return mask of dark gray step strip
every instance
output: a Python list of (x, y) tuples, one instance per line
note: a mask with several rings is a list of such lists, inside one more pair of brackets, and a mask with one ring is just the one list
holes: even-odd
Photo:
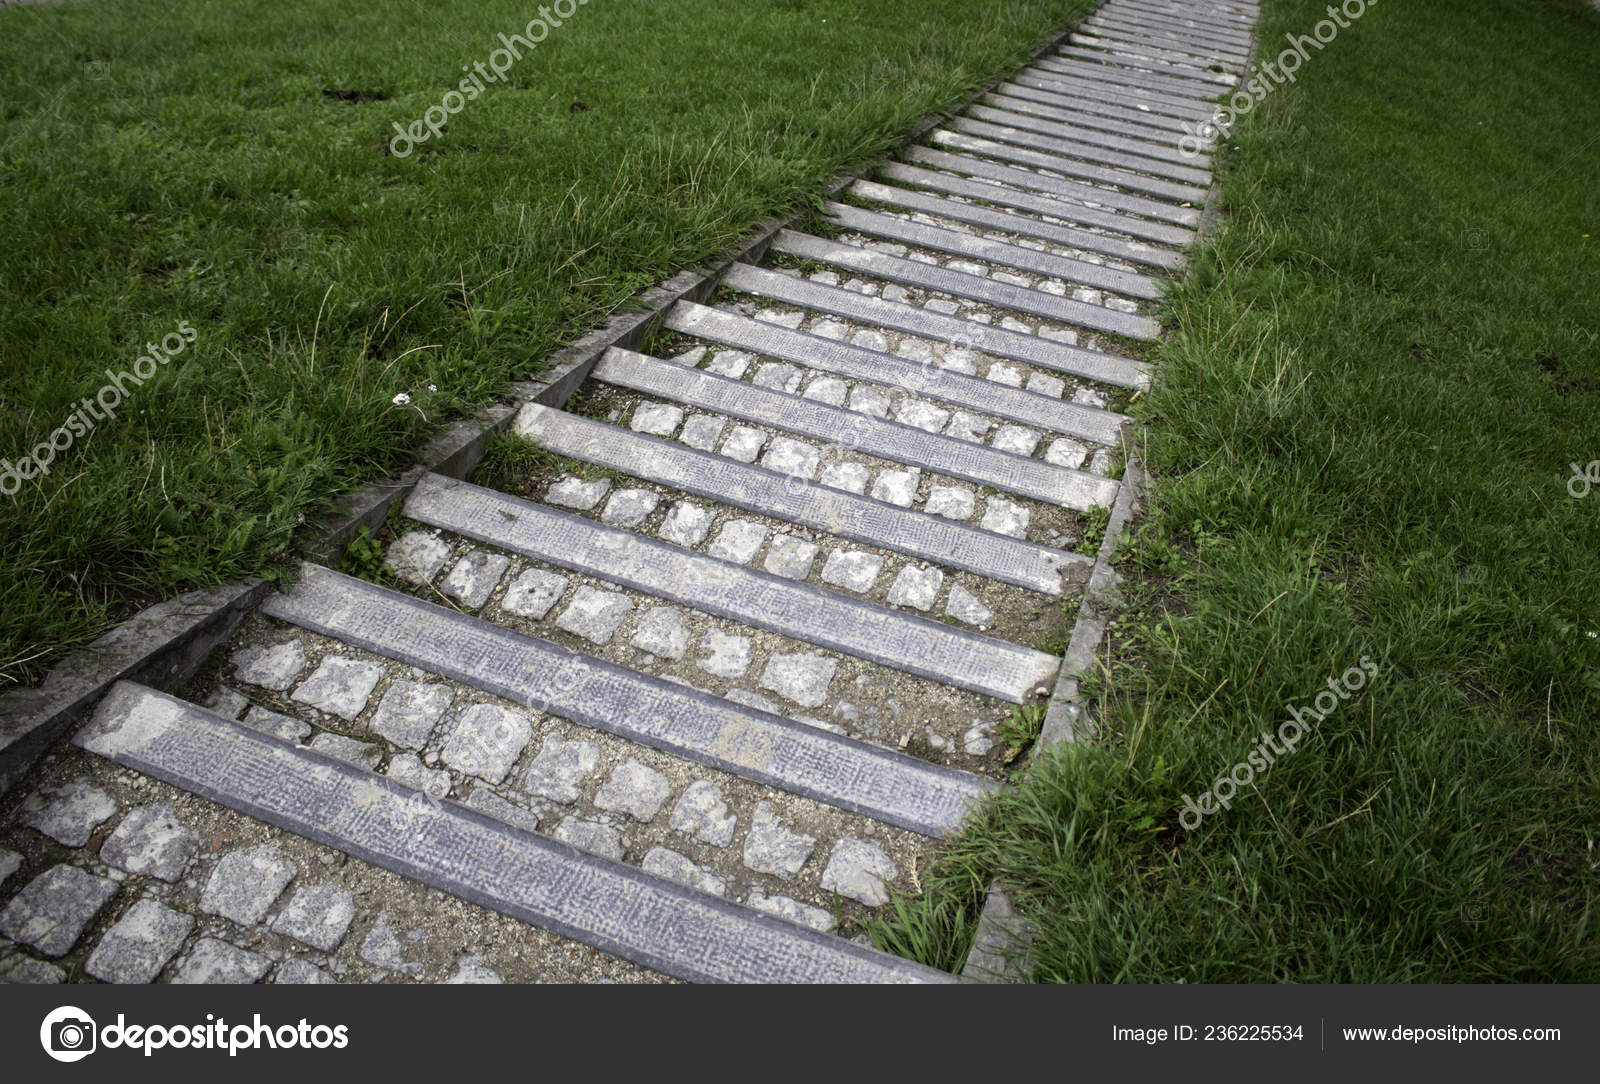
[[(1128, 216), (1109, 210), (1070, 202), (1071, 197), (1058, 198), (1049, 193), (1049, 178), (987, 160), (914, 146), (907, 151), (914, 164), (886, 163), (880, 170), (880, 175), (904, 183), (916, 184), (936, 190), (1111, 231), (1140, 240), (1183, 247), (1195, 238), (1192, 230)], [(1001, 183), (989, 184), (967, 178), (982, 178)], [(917, 168), (916, 163), (948, 172)]]
[(1061, 125), (1018, 117), (996, 109), (974, 104), (965, 117), (953, 118), (951, 126), (962, 132), (1046, 153), (1128, 168), (1171, 180), (1204, 186), (1211, 182), (1209, 171), (1148, 156), (1123, 153), (1063, 133)]
[(1114, 86), (1099, 80), (1061, 74), (1042, 69), (1032, 68), (1017, 73), (1014, 77), (1015, 82), (1047, 90), (1089, 96), (1142, 112), (1141, 105), (1154, 113), (1174, 119), (1191, 121), (1208, 116), (1215, 110), (1209, 104), (1189, 99), (1180, 99), (1135, 87)]
[(1055, 50), (1057, 56), (1103, 65), (1114, 65), (1136, 71), (1168, 76), (1200, 84), (1218, 94), (1226, 93), (1236, 85), (1236, 78), (1228, 73), (1215, 71), (1196, 65), (1170, 61), (1164, 62), (1144, 54), (1123, 52), (1111, 52), (1104, 49), (1068, 44)]
[(102, 702), (92, 720), (74, 739), (77, 745), (107, 760), (439, 890), (685, 980), (701, 982), (951, 982), (953, 977), (669, 882), (511, 826), (447, 800), (435, 800), (390, 779), (240, 726), (213, 713), (130, 682), (119, 682)]
[(604, 382), (796, 434), (845, 446), (866, 454), (1076, 510), (1109, 507), (1119, 486), (1114, 480), (1057, 466), (1046, 462), (837, 407), (614, 347), (599, 362), (593, 375)]
[(1243, 30), (1248, 30), (1259, 14), (1259, 5), (1239, 2), (1232, 3), (1212, 2), (1196, 5), (1173, 0), (1117, 0), (1117, 10), (1142, 11), (1185, 18), (1208, 19), (1221, 25)]
[(1131, 105), (1119, 105), (1090, 91), (1047, 90), (1014, 82), (999, 84), (997, 93), (1071, 111), (1099, 116), (1136, 128), (1140, 137), (1169, 143), (1188, 128), (1195, 128), (1193, 120), (1169, 117)]
[(969, 108), (969, 116), (1007, 127), (1035, 132), (1079, 145), (1089, 144), (1117, 151), (1138, 161), (1138, 168), (1154, 169), (1163, 163), (1169, 166), (1188, 163), (1187, 170), (1192, 175), (1209, 177), (1210, 157), (1204, 153), (1185, 157), (1176, 147), (1176, 140), (1168, 138), (1163, 142), (1148, 141), (1142, 136), (1131, 138), (1085, 124), (1083, 115), (989, 93), (983, 100)]
[(935, 291), (1026, 314), (1146, 341), (1160, 336), (1160, 323), (1151, 317), (1119, 311), (988, 278), (891, 255), (860, 246), (785, 230), (775, 235), (769, 250), (803, 259), (810, 259), (914, 288)]
[(1110, 20), (1091, 20), (1081, 24), (1084, 32), (1116, 40), (1150, 45), (1207, 57), (1226, 59), (1241, 63), (1245, 62), (1246, 54), (1238, 50), (1217, 48), (1208, 43), (1198, 42), (1193, 39), (1158, 33)]
[(292, 592), (268, 598), (263, 614), (469, 685), (502, 698), (799, 795), (932, 837), (951, 833), (962, 823), (973, 800), (994, 787), (989, 781), (713, 696), (317, 566), (306, 566)]
[(714, 614), (1012, 703), (1026, 703), (1040, 686), (1052, 686), (1061, 659), (1042, 652), (719, 559), (442, 476), (428, 474), (419, 483), (405, 506), (408, 517), (485, 543)]
[[(1180, 270), (1184, 263), (1181, 253), (1042, 221), (1030, 215), (1008, 213), (927, 193), (866, 181), (856, 181), (848, 190), (859, 197), (905, 209), (1109, 256), (1122, 260), (1165, 270)], [(943, 175), (891, 163), (880, 168), (880, 176), (913, 184), (927, 184), (927, 178), (939, 178)], [(974, 189), (992, 187), (946, 178)]]
[[(1205, 189), (1155, 179), (1123, 170), (1101, 167), (1079, 160), (1017, 147), (966, 131), (939, 129), (930, 133), (930, 141), (943, 148), (1051, 171), (1063, 176), (1116, 187), (1094, 189), (1079, 196), (1137, 214), (1186, 225), (1194, 215), (1175, 205), (1181, 203), (1204, 204)], [(984, 123), (956, 118), (967, 129), (980, 129)], [(1124, 195), (1116, 189), (1158, 197), (1154, 200)]]
[[(849, 205), (827, 202), (823, 207), (835, 222), (851, 230), (957, 256), (961, 256), (1105, 289), (1131, 297), (1154, 300), (1161, 296), (1160, 282), (1150, 276), (1122, 271), (989, 238), (919, 223)], [(860, 194), (861, 185), (853, 185), (851, 191)]]
[(893, 302), (745, 264), (734, 264), (723, 277), (724, 286), (785, 303), (934, 340), (967, 347), (1001, 357), (1118, 386), (1139, 388), (1148, 387), (1148, 368), (1140, 362), (934, 312), (908, 304)]
[(909, 393), (1041, 428), (1054, 433), (1081, 437), (1103, 445), (1116, 446), (1125, 416), (932, 366), (927, 366), (860, 346), (793, 330), (685, 301), (669, 311), (663, 325), (669, 329), (715, 343), (841, 375), (846, 378), (902, 388)]
[(1232, 28), (1226, 28), (1202, 21), (1118, 7), (1104, 10), (1096, 17), (1101, 21), (1155, 33), (1173, 35), (1194, 45), (1234, 52), (1249, 52), (1250, 36), (1247, 32)]
[[(1183, 135), (1182, 131), (1150, 127), (1087, 111), (1087, 107), (1048, 104), (1052, 97), (1028, 88), (1014, 87), (1013, 91), (1025, 93), (997, 92), (985, 95), (983, 101), (990, 106), (1014, 113), (1052, 120), (1083, 130), (1112, 134), (1148, 155), (1175, 154), (1174, 149)], [(1209, 153), (1200, 153), (1192, 161), (1204, 168), (1211, 165)], [(1198, 144), (1207, 152), (1215, 148), (1212, 140), (1200, 139)], [(1179, 154), (1178, 160), (1190, 161)]]
[(1090, 561), (1086, 558), (860, 495), (813, 484), (798, 486), (777, 472), (535, 404), (524, 405), (514, 423), (515, 432), (553, 452), (725, 504), (1039, 592), (1059, 596)]
[(1141, 87), (1180, 98), (1193, 100), (1206, 104), (1212, 103), (1231, 88), (1211, 80), (1192, 79), (1181, 76), (1152, 72), (1122, 65), (1112, 58), (1098, 58), (1090, 60), (1061, 56), (1042, 56), (1033, 61), (1035, 69), (1120, 85)]
[(1070, 36), (1069, 41), (1073, 44), (1081, 47), (1123, 54), (1131, 53), (1144, 58), (1204, 68), (1216, 63), (1236, 75), (1242, 74), (1243, 66), (1240, 62), (1174, 47), (1163, 47), (1144, 42), (1135, 42), (1109, 37), (1081, 28)]

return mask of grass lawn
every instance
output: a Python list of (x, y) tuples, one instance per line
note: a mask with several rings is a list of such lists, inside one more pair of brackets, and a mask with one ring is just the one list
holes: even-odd
[[(494, 55), (500, 36), (523, 33), (536, 7), (502, 0), (285, 0), (271, 5), (209, 0), (97, 0), (93, 3), (0, 8), (0, 412), (0, 456), (12, 465), (65, 426), (41, 478), (0, 478), (1, 685), (33, 682), (58, 658), (143, 602), (197, 585), (281, 568), (296, 525), (345, 488), (402, 463), (432, 428), (482, 402), (645, 287), (710, 258), (764, 217), (802, 206), (829, 174), (880, 155), (927, 113), (1010, 66), (1089, 8), (1088, 0), (794, 0), (589, 0), (520, 59)], [(171, 355), (144, 363), (149, 383), (126, 382), (68, 425), (78, 408), (165, 336)], [(444, 130), (410, 147), (392, 138), (440, 104), (459, 108)], [(475, 101), (446, 101), (478, 63)]]
[[(982, 886), (999, 876), (1038, 928), (1033, 977), (1048, 981), (1229, 982), (1600, 981), (1600, 484), (1582, 500), (1569, 495), (1572, 467), (1600, 459), (1600, 130), (1589, 122), (1600, 94), (1600, 14), (1585, 0), (1391, 0), (1374, 6), (1240, 123), (1223, 175), (1227, 219), (1167, 308), (1177, 332), (1153, 351), (1159, 383), (1143, 409), (1155, 482), (1146, 520), (1119, 558), (1129, 601), (1091, 685), (1101, 738), (1041, 762), (950, 850), (941, 873), (878, 932), (882, 943), (947, 967), (963, 959)], [(1276, 56), (1286, 32), (1310, 33), (1326, 0), (1268, 0), (1260, 33)], [(1327, 691), (1326, 712), (1288, 752), (1280, 726)], [(1238, 787), (1224, 810), (1184, 813), (1186, 799)], [(1281, 756), (1258, 740), (1274, 729)]]

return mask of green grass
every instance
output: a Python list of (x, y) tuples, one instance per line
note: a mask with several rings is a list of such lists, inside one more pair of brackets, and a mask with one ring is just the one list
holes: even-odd
[(64, 422), (73, 407), (185, 320), (195, 340), (55, 460), (47, 476), (0, 500), (0, 572), (8, 586), (0, 624), (0, 684), (36, 681), (53, 661), (144, 602), (185, 588), (284, 567), (295, 529), (342, 489), (401, 465), (428, 433), (538, 369), (547, 353), (661, 279), (707, 261), (764, 218), (808, 206), (825, 178), (883, 154), (924, 115), (1009, 67), (1088, 8), (1088, 0), (770, 0), (728, 6), (679, 0), (592, 0), (405, 159), (387, 152), (393, 126), (418, 119), (530, 17), (527, 5), (498, 1), (295, 0), (257, 6), (212, 0), (100, 0), (0, 9), (0, 387), (0, 458), (15, 461)]
[[(1101, 732), (1094, 745), (1058, 750), (990, 805), (876, 933), (880, 943), (948, 967), (964, 958), (982, 891), (998, 877), (1038, 929), (1031, 977), (1045, 981), (1232, 982), (1594, 981), (1600, 978), (1600, 742), (1600, 496), (1568, 497), (1569, 463), (1600, 459), (1600, 187), (1600, 134), (1584, 122), (1600, 92), (1600, 15), (1584, 0), (1416, 0), (1375, 6), (1241, 123), (1223, 171), (1227, 226), (1201, 251), (1168, 310), (1176, 332), (1153, 351), (1159, 383), (1141, 403), (1155, 485), (1147, 517), (1120, 558), (1131, 606), (1111, 631), (1104, 670), (1087, 684)], [(1180, 824), (1181, 805), (1249, 755), (1258, 736), (1367, 655), (1378, 676), (1193, 832)], [(1264, 40), (1311, 30), (1323, 0), (1271, 0), (1264, 9)]]

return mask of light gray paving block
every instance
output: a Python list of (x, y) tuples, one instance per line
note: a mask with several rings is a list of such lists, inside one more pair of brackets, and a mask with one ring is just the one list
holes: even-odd
[(423, 532), (411, 531), (404, 535), (391, 546), (384, 565), (399, 578), (405, 581), (424, 586), (431, 582), (447, 561), (452, 548), (443, 540)]
[(767, 896), (757, 889), (752, 890), (745, 902), (747, 906), (790, 922), (800, 924), (822, 933), (832, 930), (835, 924), (833, 916), (827, 910), (804, 904), (785, 896)]
[(558, 627), (600, 645), (608, 644), (619, 627), (632, 611), (632, 600), (624, 594), (584, 585), (578, 588), (567, 608), (556, 620)]
[(1002, 425), (995, 433), (991, 441), (991, 448), (1023, 456), (1030, 456), (1037, 447), (1041, 438), (1039, 433), (1025, 427), (1013, 425)]
[(532, 812), (505, 800), (485, 786), (475, 786), (466, 798), (465, 805), (505, 824), (531, 832), (539, 829), (540, 817)]
[(869, 495), (874, 499), (886, 502), (902, 508), (909, 508), (915, 501), (920, 474), (916, 471), (894, 470), (883, 470), (875, 479)]
[(1028, 509), (1023, 505), (992, 496), (987, 502), (980, 524), (984, 529), (1015, 537), (1025, 537), (1029, 516)]
[(299, 742), (309, 737), (313, 728), (302, 720), (258, 706), (252, 706), (240, 721), (243, 725), (260, 732), (270, 734), (282, 740), (290, 742)]
[(25, 806), (29, 826), (67, 847), (80, 847), (87, 843), (98, 827), (117, 812), (118, 806), (112, 797), (85, 776), (53, 788), (45, 788), (30, 797)]
[(702, 642), (699, 650), (704, 653), (696, 660), (700, 668), (716, 676), (730, 679), (741, 677), (748, 669), (752, 655), (750, 638), (717, 630), (711, 630)]
[[(1205, 186), (1210, 184), (1210, 172), (1185, 165), (1174, 164), (1110, 149), (1093, 142), (1037, 130), (1056, 126), (1007, 114), (1000, 110), (978, 106), (970, 110), (971, 116), (951, 120), (951, 129), (971, 135), (1014, 145), (1049, 154), (1069, 157), (1149, 174), (1184, 184)], [(1073, 276), (1057, 275), (1063, 279)]]
[(108, 864), (134, 874), (153, 877), (166, 882), (176, 882), (186, 870), (198, 847), (198, 835), (182, 823), (171, 805), (160, 803), (136, 807), (127, 814), (101, 847), (100, 859)]
[(647, 823), (655, 817), (673, 789), (668, 777), (630, 757), (617, 766), (595, 796), (595, 807), (609, 811), (625, 813), (639, 821)]
[(849, 387), (846, 382), (836, 377), (823, 375), (813, 379), (802, 394), (804, 398), (834, 406), (843, 406), (849, 394)]
[(679, 439), (689, 446), (708, 451), (714, 449), (727, 423), (727, 419), (700, 413), (689, 418)]
[(706, 365), (706, 371), (740, 380), (754, 358), (748, 353), (736, 350), (718, 350), (711, 362)]
[(355, 897), (349, 890), (334, 884), (300, 885), (273, 923), (271, 928), (277, 933), (326, 952), (334, 951), (343, 941), (356, 915)]
[(232, 660), (238, 677), (243, 681), (278, 692), (287, 691), (308, 661), (299, 639), (267, 646), (250, 646), (236, 653)]
[(982, 443), (993, 425), (989, 420), (981, 416), (965, 411), (956, 411), (944, 431), (946, 435), (956, 439), (973, 443)]
[(994, 618), (993, 612), (975, 596), (959, 585), (952, 587), (946, 606), (946, 613), (952, 617), (971, 625), (985, 627), (992, 623)]
[(10, 955), (0, 955), (0, 984), (11, 985), (55, 985), (65, 982), (65, 973), (61, 968), (13, 951)]
[(975, 494), (970, 488), (953, 486), (933, 486), (924, 507), (928, 513), (958, 520), (967, 520), (975, 513)]
[(251, 984), (260, 980), (273, 965), (270, 958), (244, 949), (222, 940), (209, 937), (198, 941), (188, 955), (178, 962), (172, 980), (174, 984), (218, 985), (228, 984)]
[(509, 559), (504, 556), (475, 550), (468, 553), (459, 560), (441, 583), (439, 589), (443, 595), (459, 602), (468, 609), (476, 610), (482, 607), (499, 583), (509, 566)]
[(880, 389), (870, 386), (862, 385), (851, 389), (847, 408), (854, 412), (880, 419), (887, 418), (891, 405), (891, 401), (888, 395)]
[(528, 569), (512, 581), (501, 601), (501, 606), (507, 611), (515, 615), (535, 620), (543, 619), (565, 590), (568, 582), (566, 577), (540, 569)]
[(226, 718), (237, 719), (245, 712), (250, 705), (248, 699), (236, 691), (225, 686), (220, 686), (202, 703), (205, 707)]
[(75, 740), (89, 750), (235, 808), (248, 804), (252, 815), (290, 831), (307, 834), (360, 854), (366, 861), (677, 977), (696, 981), (781, 982), (951, 981), (951, 977), (837, 938), (826, 937), (622, 866), (575, 854), (566, 847), (504, 825), (448, 802), (421, 807), (416, 831), (397, 832), (392, 827), (411, 804), (405, 790), (388, 781), (240, 731), (198, 709), (128, 682), (117, 685)]
[(767, 435), (761, 430), (747, 426), (735, 426), (724, 442), (721, 454), (740, 463), (751, 463), (756, 459), (765, 443)]
[(427, 768), (419, 756), (413, 753), (404, 753), (393, 756), (386, 771), (387, 776), (406, 786), (441, 799), (449, 794), (452, 786), (451, 777), (447, 771)]
[(772, 874), (791, 880), (804, 866), (817, 842), (813, 836), (789, 830), (783, 823), (769, 801), (761, 801), (752, 815), (752, 823), (743, 847), (743, 858), (745, 866), (757, 872)]
[(885, 559), (880, 555), (868, 552), (839, 549), (832, 552), (824, 565), (821, 577), (825, 582), (860, 593), (870, 592)]
[(268, 843), (237, 849), (223, 856), (216, 864), (201, 895), (200, 909), (208, 913), (220, 915), (244, 926), (251, 926), (261, 921), (274, 902), (298, 873), (297, 864)]
[(691, 502), (680, 501), (673, 504), (659, 530), (660, 536), (668, 542), (683, 547), (694, 547), (703, 542), (709, 531), (712, 517), (704, 508)]
[(638, 405), (631, 421), (631, 428), (635, 431), (663, 437), (671, 436), (684, 417), (683, 410), (669, 404), (651, 404)]
[[(681, 303), (668, 312), (667, 323), (676, 330), (721, 341), (737, 340), (778, 356), (804, 358), (806, 364), (855, 379), (893, 384), (919, 395), (1105, 444), (1117, 441), (1124, 417), (1109, 412), (1089, 410), (1032, 393), (996, 391), (991, 385), (972, 376), (933, 366), (925, 366), (804, 333), (771, 330), (741, 317), (702, 306)], [(944, 330), (958, 334), (960, 329), (952, 325)]]
[(1088, 449), (1076, 441), (1064, 438), (1053, 441), (1046, 450), (1044, 458), (1048, 462), (1075, 469), (1081, 466), (1088, 453)]
[(392, 743), (408, 749), (421, 749), (426, 745), (433, 729), (454, 701), (453, 689), (443, 684), (400, 679), (393, 682), (381, 700), (369, 724), (372, 730)]
[(655, 847), (645, 854), (640, 866), (646, 873), (720, 897), (726, 895), (726, 881), (716, 874), (699, 866), (686, 856), (666, 848)]
[(445, 985), (496, 985), (503, 984), (503, 979), (478, 956), (467, 956), (458, 961), (456, 973), (443, 981)]
[(675, 660), (681, 658), (687, 649), (690, 635), (679, 611), (667, 606), (653, 606), (641, 617), (629, 641), (636, 647), (662, 657)]
[(531, 763), (524, 782), (525, 789), (532, 795), (564, 804), (571, 804), (580, 797), (585, 782), (598, 766), (599, 748), (595, 743), (568, 739), (553, 733), (543, 740), (538, 754)]
[(889, 900), (888, 884), (899, 874), (896, 866), (880, 846), (845, 835), (835, 846), (819, 882), (824, 890), (834, 891), (872, 907), (879, 907)]
[(786, 363), (777, 362), (761, 365), (751, 382), (754, 386), (792, 393), (797, 390), (802, 378), (802, 371), (796, 367)]
[(719, 847), (726, 847), (732, 843), (738, 820), (737, 815), (731, 812), (720, 790), (709, 780), (696, 780), (687, 787), (670, 814), (669, 825), (675, 831), (685, 833), (700, 842)]
[[(745, 709), (723, 700), (315, 566), (304, 566), (293, 591), (269, 598), (262, 609), (269, 615), (476, 687), (497, 696), (591, 726), (924, 834), (944, 834), (962, 821), (972, 800), (993, 786), (976, 776), (923, 762), (794, 722)], [(930, 646), (925, 662), (937, 668), (942, 663)]]
[(386, 911), (381, 911), (359, 948), (359, 956), (368, 963), (387, 971), (399, 972), (415, 976), (422, 972), (422, 964), (405, 960), (403, 946)]
[(821, 462), (821, 452), (816, 446), (787, 437), (777, 437), (771, 443), (762, 461), (762, 466), (793, 478), (809, 481), (815, 479)]
[(568, 476), (557, 481), (547, 492), (546, 499), (548, 503), (581, 511), (590, 510), (597, 506), (611, 488), (611, 480), (604, 478), (586, 481), (575, 476)]
[(921, 568), (907, 564), (898, 575), (887, 594), (887, 600), (891, 605), (906, 606), (923, 611), (932, 609), (943, 581), (943, 575), (938, 569), (930, 567)]
[(649, 490), (633, 488), (616, 491), (609, 499), (601, 515), (601, 521), (609, 525), (624, 527), (634, 527), (646, 520), (659, 504), (661, 499), (659, 494)]
[(6, 848), (0, 847), (0, 883), (4, 882), (22, 866), (22, 856), (16, 852)]
[(363, 711), (372, 692), (383, 675), (382, 668), (374, 664), (338, 656), (326, 657), (311, 676), (293, 692), (292, 699), (351, 721)]
[[(736, 263), (726, 274), (723, 284), (742, 291), (780, 295), (789, 300), (853, 319), (869, 320), (886, 327), (970, 349), (1119, 386), (1144, 387), (1149, 383), (1146, 365), (1097, 351), (1060, 344), (907, 305), (868, 298), (780, 273)], [(923, 383), (932, 383), (933, 374), (924, 374)]]
[(142, 899), (137, 902), (108, 930), (86, 962), (85, 969), (90, 975), (105, 982), (123, 984), (150, 984), (181, 947), (195, 923), (193, 917), (171, 909), (156, 900)]
[(766, 571), (788, 579), (803, 580), (809, 575), (819, 549), (817, 544), (786, 534), (776, 534), (773, 539), (764, 562)]
[(619, 862), (623, 859), (624, 851), (621, 833), (612, 826), (574, 816), (568, 816), (559, 823), (552, 834), (553, 838), (587, 853)]
[(452, 768), (497, 784), (503, 780), (532, 736), (531, 723), (522, 712), (490, 704), (473, 704), (464, 709), (457, 717), (441, 750), (441, 759)]
[[(1066, 178), (1076, 178), (1115, 188), (1096, 188), (1089, 192), (1064, 187), (1073, 182), (1063, 181), (1050, 185), (1049, 191), (1069, 192), (1080, 198), (1159, 220), (1185, 225), (1195, 223), (1194, 209), (1177, 206), (1184, 202), (1203, 206), (1206, 189), (1151, 177), (1128, 170), (1105, 166), (997, 141), (950, 128), (937, 130), (930, 134), (930, 142), (954, 151), (1047, 170)], [(983, 122), (968, 122), (966, 127), (981, 127)], [(1126, 196), (1124, 192), (1142, 193), (1142, 197)]]
[(772, 242), (772, 251), (847, 267), (920, 289), (940, 292), (1062, 322), (1141, 339), (1156, 338), (1161, 326), (1154, 319), (1091, 305), (1037, 290), (1012, 285), (984, 276), (885, 255), (864, 247), (785, 230), (779, 232)]
[(707, 553), (712, 557), (742, 565), (748, 563), (755, 555), (765, 540), (767, 528), (759, 522), (747, 520), (732, 520), (725, 522), (717, 537), (708, 548)]
[(808, 707), (817, 707), (826, 702), (829, 687), (837, 670), (837, 660), (809, 652), (777, 653), (769, 659), (760, 681), (761, 687), (775, 692), (787, 699)]
[(870, 471), (862, 464), (851, 461), (842, 461), (831, 464), (824, 468), (819, 479), (821, 485), (855, 494), (863, 494), (870, 480)]
[(276, 984), (312, 985), (325, 984), (336, 984), (336, 979), (304, 959), (294, 958), (281, 963), (273, 973), (272, 981)]
[(943, 430), (950, 417), (950, 412), (922, 400), (905, 397), (895, 412), (895, 420), (903, 424), (931, 433), (937, 433)]
[(33, 879), (0, 912), (0, 935), (32, 948), (46, 956), (59, 957), (70, 951), (88, 925), (115, 895), (118, 887), (115, 881), (93, 875), (68, 864), (57, 864)]
[(321, 754), (367, 770), (376, 770), (382, 759), (383, 747), (377, 743), (362, 741), (342, 734), (320, 733), (308, 744), (309, 748)]

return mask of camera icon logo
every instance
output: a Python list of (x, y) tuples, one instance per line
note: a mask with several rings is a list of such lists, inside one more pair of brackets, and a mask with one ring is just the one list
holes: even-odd
[(91, 1017), (83, 1010), (70, 1006), (63, 1006), (52, 1011), (45, 1017), (40, 1030), (41, 1043), (46, 1053), (57, 1061), (69, 1063), (78, 1061), (95, 1051), (97, 1044), (97, 1026)]

